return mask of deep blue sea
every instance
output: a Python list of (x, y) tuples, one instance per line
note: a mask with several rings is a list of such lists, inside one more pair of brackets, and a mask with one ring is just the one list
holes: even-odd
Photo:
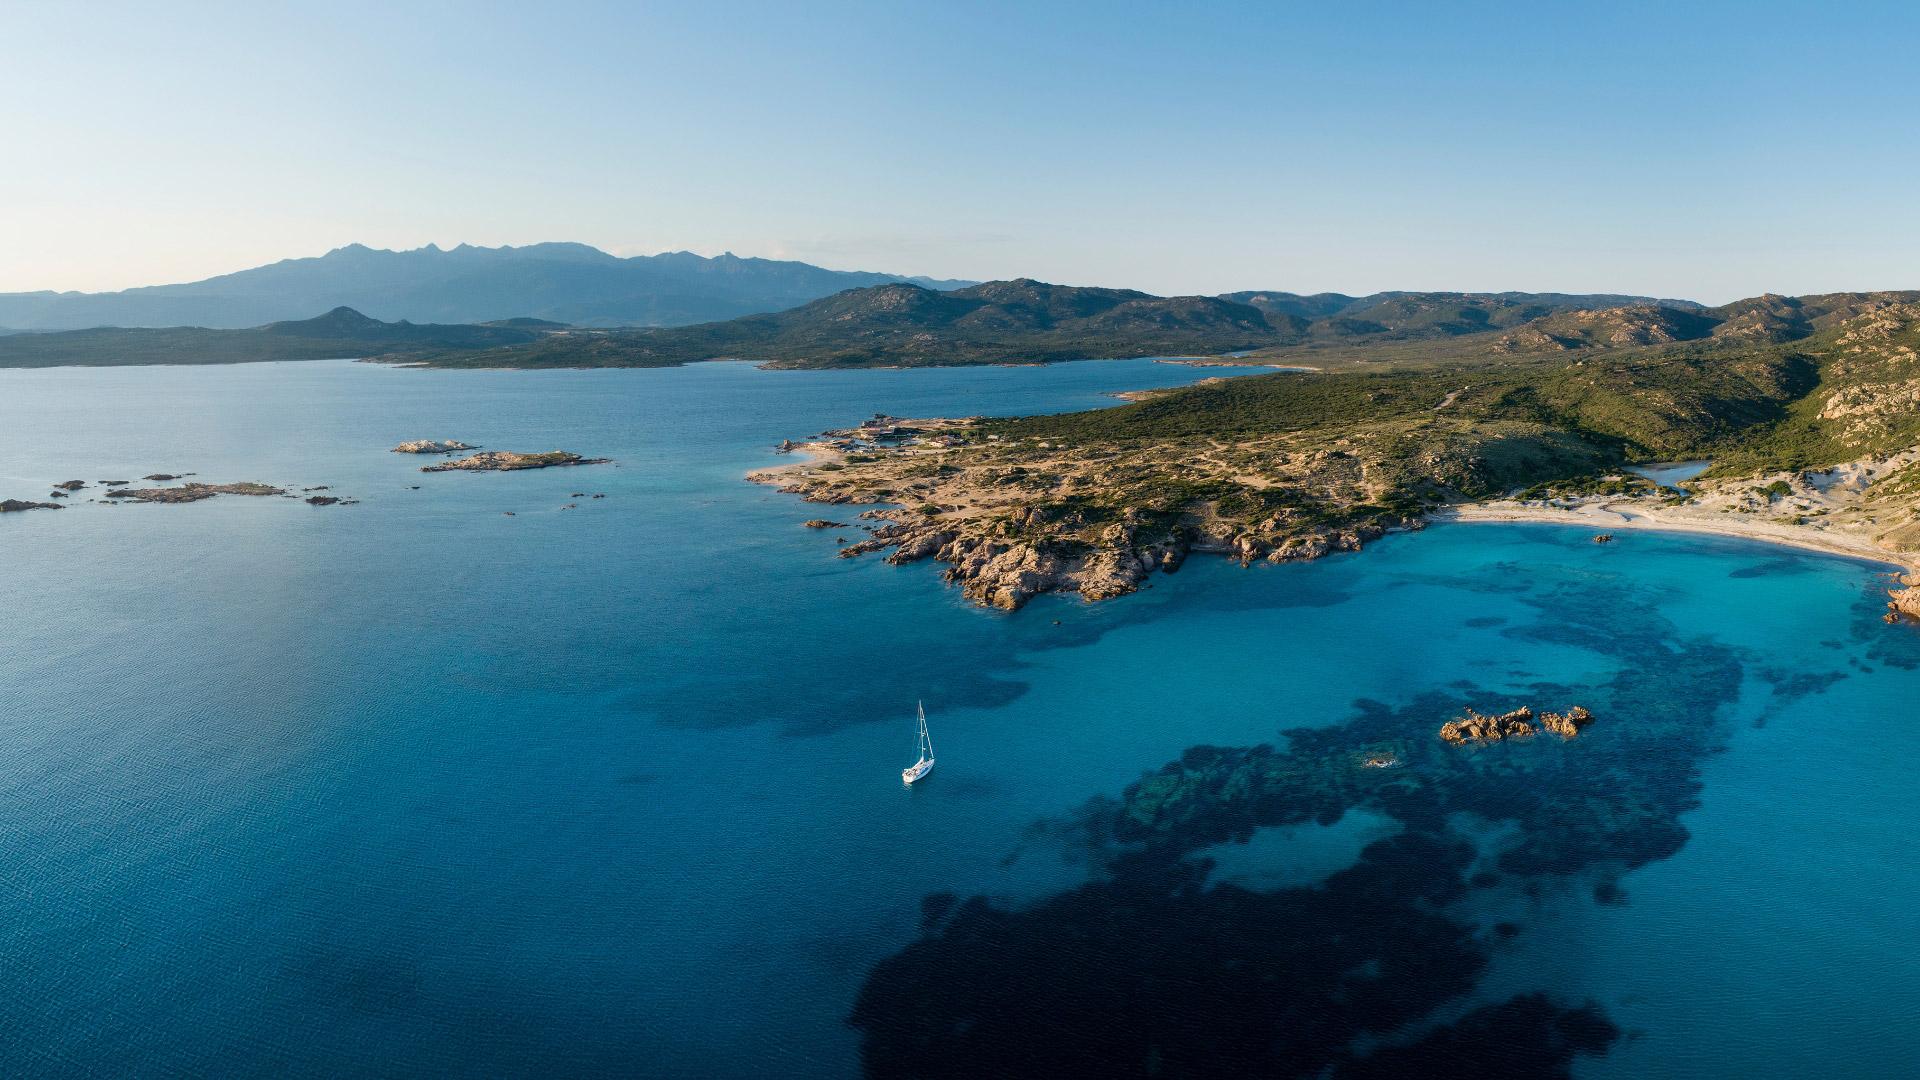
[[(46, 498), (50, 482), (193, 472), (196, 479), (329, 487), (358, 506), (232, 497), (179, 506), (90, 504), (0, 518), (0, 1073), (27, 1076), (627, 1075), (832, 1077), (874, 1075), (1063, 1074), (1058, 1054), (1103, 1075), (1258, 1067), (1265, 1054), (1344, 1075), (1417, 1075), (1409, 1044), (1538, 1076), (1901, 1075), (1919, 1007), (1919, 632), (1878, 622), (1883, 567), (1742, 542), (1635, 532), (1600, 547), (1578, 528), (1450, 524), (1307, 565), (1239, 567), (1202, 556), (1137, 595), (1102, 605), (1047, 598), (1012, 616), (970, 608), (929, 567), (834, 558), (836, 532), (799, 527), (822, 510), (744, 480), (777, 442), (867, 417), (1056, 411), (1109, 405), (1108, 394), (1218, 373), (1137, 360), (1006, 369), (774, 373), (732, 363), (643, 372), (435, 372), (346, 363), (0, 371), (0, 498)], [(1459, 707), (1590, 707), (1599, 719), (1578, 739), (1461, 750), (1432, 736)], [(417, 437), (612, 457), (618, 465), (509, 474), (426, 474), (390, 446)], [(916, 699), (925, 699), (940, 763), (932, 779), (904, 790)]]

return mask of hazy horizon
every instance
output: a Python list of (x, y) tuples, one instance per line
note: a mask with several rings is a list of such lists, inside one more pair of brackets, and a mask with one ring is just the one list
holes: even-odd
[(1905, 193), (1920, 153), (1888, 129), (1884, 104), (1906, 100), (1917, 81), (1901, 50), (1920, 13), (1890, 5), (1823, 19), (1791, 6), (1615, 7), (1600, 13), (1499, 5), (1352, 14), (1254, 5), (1115, 13), (1104, 6), (909, 8), (839, 3), (796, 12), (757, 6), (726, 12), (577, 3), (457, 21), (434, 9), (347, 4), (306, 12), (219, 5), (180, 12), (15, 8), (0, 13), (0, 32), (16, 45), (0, 85), (22, 107), (0, 155), (0, 291), (105, 291), (194, 280), (355, 243), (395, 249), (578, 240), (622, 256), (688, 249), (939, 278), (1028, 278), (1179, 294), (1257, 289), (1362, 294), (1385, 290), (1616, 292), (1720, 302), (1770, 291), (1797, 294), (1911, 286), (1920, 215)]
[[(1192, 290), (1155, 293), (1162, 296), (1207, 295), (1257, 291), (1303, 295), (1334, 294), (1361, 296), (1395, 292), (1491, 295), (1509, 293), (1587, 295), (1626, 295), (1692, 301), (1711, 307), (1769, 293), (1779, 295), (1815, 295), (1811, 292), (1789, 293), (1780, 288), (1715, 298), (1675, 293), (1649, 293), (1623, 288), (1584, 288), (1538, 289), (1519, 286), (1475, 288), (1456, 285), (1396, 286), (1362, 290), (1326, 288), (1270, 288), (1254, 284), (1203, 293)], [(522, 247), (548, 243), (582, 244), (622, 258), (692, 253), (709, 259), (729, 254), (742, 259), (783, 257), (736, 251), (700, 251), (682, 248), (672, 250), (619, 252), (605, 246), (577, 240), (555, 240), (499, 245), (477, 245), (462, 241), (444, 243), (432, 241), (410, 248), (385, 248), (353, 240), (316, 253), (291, 255), (254, 266), (228, 268), (196, 279), (148, 282), (111, 290), (43, 290), (21, 289), (0, 290), (0, 295), (39, 292), (90, 294), (118, 292), (141, 288), (185, 284), (281, 262), (320, 257), (342, 248), (359, 246), (381, 251), (404, 253), (432, 247), (444, 251), (460, 247)], [(888, 273), (903, 277), (954, 279), (964, 276), (893, 267), (812, 264), (836, 271)], [(1920, 287), (1895, 284), (1821, 289), (1818, 293), (1920, 291)], [(1051, 280), (1050, 284), (1135, 289), (1140, 287), (1125, 282), (1101, 280), (1071, 281)], [(1035, 277), (1030, 274), (1010, 274), (998, 280)]]

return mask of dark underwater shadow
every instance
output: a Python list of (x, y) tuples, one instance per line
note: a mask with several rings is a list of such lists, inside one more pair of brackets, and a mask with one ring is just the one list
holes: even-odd
[[(1680, 816), (1698, 804), (1701, 763), (1724, 747), (1745, 671), (1738, 651), (1708, 639), (1683, 637), (1658, 609), (1656, 595), (1614, 575), (1584, 571), (1540, 575), (1525, 589), (1492, 570), (1467, 584), (1520, 599), (1536, 617), (1501, 632), (1515, 640), (1575, 645), (1605, 656), (1615, 674), (1592, 686), (1536, 681), (1526, 702), (1459, 679), (1395, 705), (1362, 699), (1343, 723), (1283, 732), (1280, 744), (1194, 747), (1113, 798), (1101, 797), (1039, 830), (1097, 867), (1094, 881), (1023, 909), (942, 895), (925, 909), (925, 936), (872, 970), (849, 1020), (862, 1034), (868, 1076), (1564, 1076), (1576, 1055), (1604, 1053), (1620, 1033), (1594, 1005), (1559, 1005), (1547, 993), (1525, 995), (1440, 1022), (1472, 994), (1496, 950), (1521, 928), (1478, 925), (1460, 901), (1495, 890), (1548, 902), (1575, 887), (1603, 902), (1626, 903), (1620, 875), (1681, 850), (1688, 837)], [(1403, 831), (1366, 847), (1355, 864), (1315, 885), (1263, 891), (1207, 882), (1211, 863), (1198, 853), (1269, 827), (1334, 822), (1359, 807), (1395, 820)], [(1524, 703), (1547, 709), (1586, 704), (1599, 719), (1571, 742), (1549, 737), (1470, 748), (1441, 743), (1435, 729), (1466, 704), (1488, 712)], [(1453, 830), (1465, 819), (1497, 826), (1470, 838)], [(1363, 759), (1390, 753), (1397, 768), (1363, 768)]]

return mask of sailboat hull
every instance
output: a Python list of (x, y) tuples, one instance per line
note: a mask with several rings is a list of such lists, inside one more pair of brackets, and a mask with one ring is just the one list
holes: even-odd
[(933, 770), (934, 760), (929, 758), (920, 761), (902, 771), (903, 783), (910, 785), (929, 774)]

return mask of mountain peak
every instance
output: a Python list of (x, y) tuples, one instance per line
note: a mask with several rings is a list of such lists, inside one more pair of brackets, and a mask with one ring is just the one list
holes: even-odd
[(370, 328), (389, 325), (365, 315), (354, 308), (342, 305), (316, 317), (302, 320), (284, 320), (270, 324), (264, 328), (270, 333), (300, 335), (338, 335), (362, 332)]

